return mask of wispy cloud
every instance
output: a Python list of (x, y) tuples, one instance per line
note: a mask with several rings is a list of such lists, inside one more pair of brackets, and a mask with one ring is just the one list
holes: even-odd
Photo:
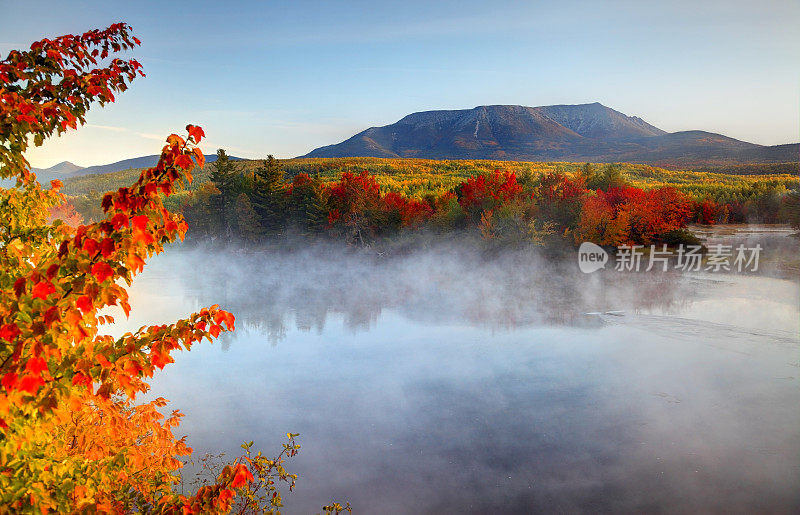
[(167, 135), (162, 134), (144, 133), (135, 132), (136, 135), (143, 138), (148, 139), (161, 141), (165, 141)]
[(120, 127), (102, 125), (99, 125), (87, 123), (85, 127), (111, 131), (116, 132), (129, 132), (128, 128)]

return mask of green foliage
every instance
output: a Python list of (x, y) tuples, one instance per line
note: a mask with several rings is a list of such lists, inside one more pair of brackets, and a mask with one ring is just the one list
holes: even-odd
[(256, 242), (264, 231), (262, 224), (265, 220), (258, 215), (254, 209), (247, 194), (244, 192), (240, 193), (235, 202), (234, 208), (236, 216), (236, 233), (243, 242), (252, 243)]
[(553, 222), (540, 220), (535, 217), (535, 207), (534, 203), (518, 200), (506, 203), (495, 209), (483, 212), (479, 226), (479, 230), (483, 238), (495, 241), (495, 243), (517, 245), (527, 243), (538, 245), (544, 245), (556, 232), (556, 226)]
[(260, 222), (258, 232), (273, 235), (278, 233), (284, 225), (285, 221), (286, 200), (283, 169), (273, 156), (269, 155), (261, 167), (254, 171), (252, 192), (250, 193), (252, 204)]
[(586, 163), (581, 171), (581, 176), (585, 179), (588, 189), (605, 191), (611, 188), (620, 188), (627, 185), (622, 173), (622, 167), (618, 164), (609, 164), (605, 166), (601, 172), (596, 172), (590, 163)]

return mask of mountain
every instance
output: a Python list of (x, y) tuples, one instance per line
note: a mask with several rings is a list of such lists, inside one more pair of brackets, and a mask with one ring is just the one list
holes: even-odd
[[(81, 167), (66, 161), (46, 169), (32, 169), (37, 175), (38, 180), (44, 184), (53, 179), (62, 179), (85, 175), (106, 173), (139, 168), (146, 168), (154, 166), (158, 161), (160, 155), (150, 155), (118, 161), (110, 164)], [(217, 158), (216, 154), (205, 155), (206, 163), (215, 162)], [(230, 160), (240, 160), (241, 158), (229, 156)]]
[(44, 169), (31, 168), (37, 175), (42, 174), (50, 174), (55, 176), (60, 175), (64, 177), (68, 177), (83, 169), (83, 167), (74, 164), (68, 161), (64, 161), (51, 167)]
[(430, 111), (411, 114), (391, 125), (370, 128), (338, 144), (318, 148), (303, 157), (407, 157), (441, 159), (482, 159), (548, 161), (641, 162), (657, 164), (689, 165), (746, 162), (770, 162), (797, 161), (800, 144), (763, 146), (734, 139), (723, 135), (701, 131), (666, 132), (637, 117), (632, 117), (598, 103), (531, 107), (512, 105), (481, 106), (467, 110)]
[[(148, 168), (156, 165), (161, 155), (151, 155), (128, 159), (105, 165), (97, 165), (84, 168), (78, 175), (96, 174), (112, 172), (135, 168)], [(204, 155), (207, 163), (215, 162), (217, 158), (216, 154)], [(229, 156), (229, 160), (240, 160), (241, 158)]]

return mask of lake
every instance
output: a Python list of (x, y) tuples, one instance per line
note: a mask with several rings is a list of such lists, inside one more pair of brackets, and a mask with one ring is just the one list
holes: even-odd
[(182, 353), (152, 381), (153, 395), (166, 397), (186, 415), (176, 434), (186, 434), (196, 453), (238, 454), (240, 443), (251, 440), (268, 455), (276, 453), (288, 432), (300, 433), (301, 453), (287, 462), (287, 469), (300, 475), (295, 491), (284, 495), (285, 513), (316, 513), (332, 499), (350, 501), (356, 513), (707, 512), (799, 512), (800, 500), (800, 286), (798, 240), (781, 229), (725, 227), (699, 231), (708, 242), (760, 244), (763, 248), (758, 272), (616, 272), (611, 265), (590, 275), (579, 272), (576, 259), (552, 260), (530, 250), (491, 251), (451, 241), (388, 255), (319, 244), (293, 251), (215, 251), (174, 247), (151, 261), (131, 289), (133, 315), (115, 326), (114, 333), (175, 319), (215, 302), (237, 315), (237, 332)]

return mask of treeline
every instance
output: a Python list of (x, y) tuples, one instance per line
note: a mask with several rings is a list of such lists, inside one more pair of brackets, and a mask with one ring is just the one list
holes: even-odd
[(692, 167), (692, 171), (704, 173), (718, 173), (732, 175), (771, 175), (782, 174), (797, 175), (800, 168), (800, 163), (796, 162), (786, 162), (782, 163), (758, 163), (738, 164), (711, 166), (704, 166)]
[[(395, 192), (408, 199), (422, 200), (443, 195), (454, 190), (470, 177), (489, 174), (498, 169), (514, 173), (519, 182), (528, 184), (551, 173), (572, 177), (579, 175), (586, 166), (580, 163), (491, 161), (483, 160), (450, 160), (359, 158), (308, 159), (303, 158), (278, 161), (284, 170), (284, 182), (291, 182), (295, 176), (305, 174), (329, 185), (338, 182), (344, 172), (366, 171), (373, 176), (383, 192)], [(626, 185), (648, 190), (671, 187), (685, 194), (696, 202), (713, 201), (706, 204), (705, 221), (740, 223), (748, 221), (770, 223), (787, 221), (781, 210), (787, 191), (795, 188), (798, 182), (797, 174), (737, 175), (680, 170), (669, 170), (641, 164), (619, 163), (614, 165), (624, 179)], [(141, 170), (127, 170), (122, 172), (82, 176), (66, 179), (62, 191), (67, 194), (78, 212), (87, 220), (99, 220), (103, 215), (100, 203), (103, 194), (135, 181)], [(195, 172), (195, 181), (188, 185), (189, 189), (163, 199), (168, 210), (177, 211), (187, 202), (191, 191), (202, 189), (215, 169), (210, 163)], [(263, 161), (236, 160), (236, 168), (241, 175), (251, 175), (263, 165)], [(600, 172), (608, 165), (596, 164), (589, 167)], [(771, 169), (776, 173), (785, 169)]]
[(365, 171), (344, 171), (335, 179), (299, 172), (288, 178), (282, 166), (272, 156), (254, 167), (229, 160), (221, 149), (217, 161), (211, 165), (210, 180), (187, 195), (181, 209), (193, 231), (189, 237), (214, 240), (254, 242), (286, 234), (314, 235), (343, 239), (349, 243), (363, 244), (404, 231), (424, 228), (436, 231), (477, 231), (485, 238), (505, 242), (591, 241), (608, 245), (631, 243), (677, 242), (687, 234), (681, 231), (690, 222), (709, 223), (756, 221), (773, 223), (790, 220), (789, 198), (784, 184), (746, 183), (737, 189), (721, 188), (715, 197), (701, 184), (704, 195), (698, 196), (668, 186), (645, 189), (630, 185), (618, 165), (594, 166), (588, 163), (570, 174), (553, 171), (539, 175), (496, 170), (467, 177), (448, 190), (412, 197), (382, 187), (377, 177)]
[[(351, 158), (301, 158), (280, 160), (287, 182), (300, 173), (318, 177), (324, 182), (336, 182), (342, 173), (355, 170), (366, 171), (375, 176), (382, 189), (396, 192), (411, 198), (421, 198), (430, 194), (438, 195), (450, 190), (469, 177), (492, 172), (497, 169), (513, 172), (519, 178), (557, 173), (571, 175), (578, 173), (586, 165), (579, 163), (557, 162), (519, 162), (511, 161), (402, 159), (355, 157)], [(726, 174), (684, 170), (669, 170), (644, 164), (616, 163), (627, 183), (643, 189), (671, 186), (695, 196), (702, 188), (717, 189), (721, 186), (738, 188), (767, 181), (791, 189), (798, 181), (797, 170), (777, 169), (771, 175), (758, 175)], [(137, 179), (141, 169), (132, 169), (120, 172), (73, 177), (65, 180), (62, 192), (72, 197), (99, 195), (126, 185)], [(189, 190), (197, 189), (208, 180), (213, 168), (210, 163), (194, 172), (195, 181), (187, 186)], [(237, 160), (237, 167), (244, 173), (251, 173), (261, 165), (261, 160)], [(602, 169), (606, 164), (594, 164), (595, 168)]]

